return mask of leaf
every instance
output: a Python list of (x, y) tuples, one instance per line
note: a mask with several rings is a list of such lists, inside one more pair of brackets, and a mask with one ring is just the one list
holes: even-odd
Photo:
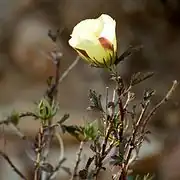
[(54, 79), (53, 80), (53, 76), (50, 76), (47, 80), (47, 85), (50, 87), (51, 86)]
[(18, 125), (19, 121), (19, 113), (15, 111), (14, 111), (10, 114), (12, 115), (8, 118), (10, 118), (10, 122), (16, 126)]
[(87, 109), (92, 110), (98, 110), (102, 112), (104, 112), (103, 107), (102, 109), (101, 99), (101, 95), (96, 93), (96, 91), (92, 90), (91, 89), (89, 93), (90, 103), (90, 107)]
[(85, 139), (83, 130), (84, 128), (80, 126), (72, 125), (66, 126), (68, 125), (61, 125), (61, 126), (63, 133), (67, 132), (71, 135), (75, 137), (78, 141), (81, 141)]
[(118, 165), (121, 165), (123, 161), (123, 155), (117, 156), (118, 155), (114, 155), (110, 157), (112, 158), (111, 164), (116, 165), (114, 166)]
[(143, 100), (145, 101), (149, 100), (154, 94), (155, 96), (155, 90), (151, 89), (147, 89), (144, 91)]
[(92, 122), (93, 123), (87, 123), (89, 124), (85, 125), (84, 129), (83, 133), (84, 132), (85, 139), (90, 140), (95, 140), (97, 136), (99, 133), (98, 128), (96, 123)]
[(39, 118), (43, 120), (47, 120), (51, 118), (56, 115), (58, 109), (58, 105), (57, 105), (54, 100), (52, 103), (52, 104), (47, 100), (49, 99), (43, 98), (42, 98), (37, 105), (36, 112), (36, 113)]
[(152, 72), (147, 72), (145, 73), (139, 72), (135, 74), (134, 74), (131, 79), (130, 85), (133, 86), (140, 83), (145, 80), (150, 78), (155, 74)]
[(117, 58), (115, 62), (115, 66), (116, 65), (122, 61), (123, 61), (129, 57), (134, 53), (140, 50), (141, 48), (142, 50), (142, 46), (131, 46), (129, 47), (128, 48), (128, 49), (120, 55), (121, 56)]
[(88, 170), (86, 169), (81, 170), (79, 171), (79, 175), (80, 179), (84, 179), (83, 180), (87, 179), (88, 174)]
[(56, 123), (60, 124), (64, 123), (70, 116), (69, 114), (64, 114), (64, 116)]

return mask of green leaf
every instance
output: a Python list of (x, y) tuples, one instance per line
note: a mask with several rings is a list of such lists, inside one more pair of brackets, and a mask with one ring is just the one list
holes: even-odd
[(72, 125), (67, 126), (69, 125), (61, 125), (61, 127), (64, 134), (66, 132), (73, 136), (79, 141), (81, 141), (85, 139), (83, 131), (84, 128), (80, 126)]
[(15, 111), (14, 110), (11, 114), (10, 119), (11, 123), (15, 125), (16, 127), (18, 125), (19, 121), (19, 113)]
[(97, 136), (99, 133), (98, 129), (97, 124), (96, 122), (91, 122), (93, 123), (89, 123), (85, 126), (84, 131), (84, 133), (85, 139), (90, 140), (95, 140)]
[(41, 99), (37, 106), (36, 113), (39, 118), (43, 120), (46, 120), (51, 118), (56, 115), (58, 109), (58, 105), (53, 101), (51, 105), (48, 100), (46, 98), (42, 98), (44, 99)]

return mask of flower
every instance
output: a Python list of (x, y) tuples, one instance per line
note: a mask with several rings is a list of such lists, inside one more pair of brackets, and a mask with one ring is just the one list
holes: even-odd
[(98, 18), (96, 19), (87, 19), (82, 21), (75, 26), (71, 35), (71, 39), (69, 41), (70, 46), (72, 46), (78, 53), (82, 58), (92, 65), (98, 67), (109, 67), (114, 64), (117, 57), (117, 50), (116, 29), (116, 22), (109, 15), (103, 14)]

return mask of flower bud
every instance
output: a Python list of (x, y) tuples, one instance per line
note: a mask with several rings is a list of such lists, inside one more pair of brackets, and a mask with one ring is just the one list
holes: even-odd
[(51, 118), (56, 114), (57, 110), (57, 106), (53, 101), (52, 105), (49, 103), (47, 99), (43, 98), (39, 103), (37, 107), (37, 116), (43, 120), (46, 120)]
[(117, 57), (117, 50), (116, 29), (116, 22), (109, 15), (103, 14), (98, 18), (96, 19), (87, 19), (82, 21), (75, 26), (71, 35), (71, 39), (69, 41), (70, 46), (72, 46), (78, 53), (82, 58), (92, 65), (98, 67), (109, 67), (114, 64)]

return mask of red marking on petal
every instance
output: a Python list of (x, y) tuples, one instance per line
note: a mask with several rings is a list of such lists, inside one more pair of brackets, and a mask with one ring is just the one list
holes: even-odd
[(81, 49), (75, 48), (77, 51), (87, 58), (90, 58), (86, 51)]
[(114, 50), (113, 47), (113, 45), (110, 41), (103, 37), (101, 37), (100, 36), (99, 41), (103, 47), (103, 48), (108, 49), (112, 51)]

